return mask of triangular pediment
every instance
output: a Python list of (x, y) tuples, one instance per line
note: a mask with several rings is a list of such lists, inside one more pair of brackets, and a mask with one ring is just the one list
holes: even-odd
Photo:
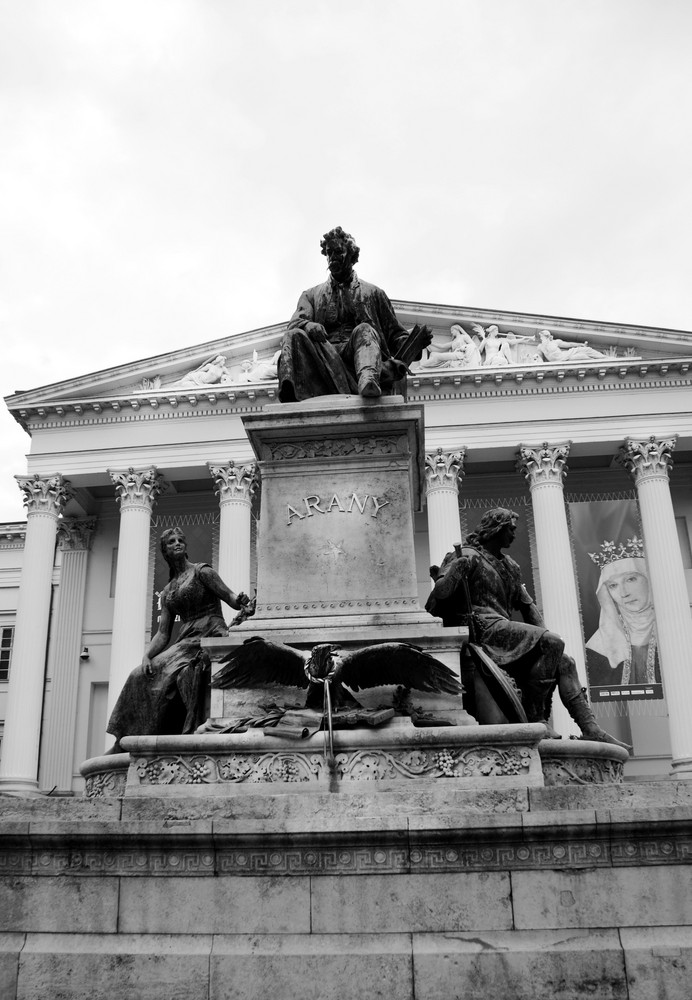
[[(233, 335), (18, 393), (6, 398), (7, 406), (23, 424), (25, 414), (47, 407), (59, 411), (63, 405), (80, 411), (81, 403), (92, 405), (98, 414), (101, 403), (117, 408), (120, 403), (137, 407), (140, 402), (172, 399), (217, 394), (232, 397), (253, 392), (255, 386), (275, 385), (275, 364), (286, 322)], [(448, 352), (453, 348), (454, 332), (459, 330), (477, 341), (493, 327), (503, 341), (513, 335), (512, 365), (552, 364), (537, 354), (541, 331), (546, 330), (565, 345), (589, 345), (610, 364), (616, 359), (626, 364), (635, 360), (659, 362), (692, 357), (692, 332), (546, 316), (395, 300), (393, 304), (401, 322), (409, 329), (416, 323), (429, 325), (434, 331), (433, 350)], [(434, 370), (417, 368), (414, 374), (424, 376)], [(587, 368), (599, 362), (585, 360)], [(461, 367), (454, 359), (451, 367)]]
[(32, 406), (80, 400), (109, 399), (124, 396), (155, 393), (178, 389), (216, 384), (219, 380), (217, 371), (210, 372), (211, 380), (206, 383), (199, 371), (222, 356), (227, 374), (223, 380), (225, 386), (248, 384), (243, 376), (249, 365), (269, 364), (279, 348), (286, 324), (284, 323), (222, 338), (59, 382), (16, 393), (5, 400), (12, 411), (19, 406)]

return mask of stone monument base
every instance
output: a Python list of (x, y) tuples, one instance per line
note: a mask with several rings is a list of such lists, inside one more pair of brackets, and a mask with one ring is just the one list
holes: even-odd
[(336, 796), (431, 785), (473, 790), (503, 790), (541, 786), (545, 784), (620, 783), (627, 753), (624, 749), (587, 740), (545, 740), (546, 726), (539, 724), (488, 726), (442, 726), (416, 729), (408, 718), (395, 718), (382, 727), (335, 731), (333, 737), (334, 760), (330, 765), (325, 734), (320, 732), (300, 740), (268, 735), (258, 728), (227, 735), (125, 737), (122, 742), (127, 753), (94, 758), (82, 764), (87, 796), (121, 797), (240, 796), (285, 792), (298, 795), (328, 791)]
[(481, 782), (475, 791), (449, 777), (352, 793), (287, 794), (287, 786), (270, 785), (270, 794), (209, 796), (207, 787), (186, 786), (197, 796), (126, 796), (70, 799), (0, 797), (0, 996), (5, 1000), (266, 1000), (267, 996), (290, 1000), (434, 1000), (508, 998), (515, 1000), (652, 1000), (688, 1000), (692, 969), (692, 784), (680, 781), (497, 788)]

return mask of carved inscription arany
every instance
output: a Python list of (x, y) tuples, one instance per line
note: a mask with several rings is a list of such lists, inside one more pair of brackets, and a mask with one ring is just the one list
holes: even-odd
[(383, 507), (389, 505), (390, 501), (367, 494), (360, 496), (355, 493), (351, 493), (342, 500), (336, 493), (329, 498), (324, 498), (317, 495), (304, 496), (295, 506), (287, 503), (287, 525), (292, 525), (294, 517), (301, 521), (316, 514), (329, 514), (335, 512), (348, 514), (357, 512), (362, 515), (367, 514), (374, 518)]

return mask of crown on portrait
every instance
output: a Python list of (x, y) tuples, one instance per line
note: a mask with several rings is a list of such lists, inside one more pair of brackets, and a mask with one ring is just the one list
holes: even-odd
[(603, 541), (600, 547), (600, 551), (596, 553), (588, 553), (591, 560), (601, 569), (608, 564), (620, 560), (630, 558), (644, 558), (644, 548), (643, 541), (635, 536), (627, 540), (626, 544), (621, 543), (617, 544), (613, 541)]

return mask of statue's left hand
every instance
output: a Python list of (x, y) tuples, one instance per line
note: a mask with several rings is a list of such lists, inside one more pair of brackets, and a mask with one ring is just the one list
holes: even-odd
[(405, 377), (408, 372), (408, 369), (405, 363), (397, 359), (392, 358), (383, 362), (382, 367), (382, 380), (385, 386), (395, 382)]

